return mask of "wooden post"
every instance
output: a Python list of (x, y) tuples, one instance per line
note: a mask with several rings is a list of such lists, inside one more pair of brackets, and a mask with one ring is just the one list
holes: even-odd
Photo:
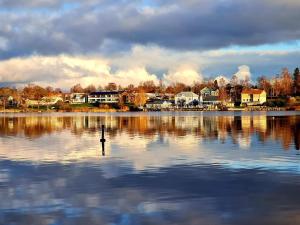
[(102, 155), (105, 156), (105, 144), (106, 140), (104, 134), (105, 130), (105, 126), (103, 124), (102, 126), (102, 130), (101, 128), (102, 132), (102, 135), (100, 141), (102, 144)]

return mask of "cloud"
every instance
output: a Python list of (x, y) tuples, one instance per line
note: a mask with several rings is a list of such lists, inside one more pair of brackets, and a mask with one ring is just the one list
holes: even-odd
[(164, 75), (163, 77), (166, 82), (170, 84), (175, 83), (177, 82), (186, 84), (187, 85), (191, 85), (195, 83), (195, 82), (199, 82), (203, 79), (202, 75), (198, 73), (195, 69), (189, 66), (185, 66), (185, 65), (173, 70), (169, 71), (169, 73)]
[(250, 67), (246, 65), (243, 65), (238, 67), (238, 72), (234, 74), (239, 80), (251, 79), (251, 76)]
[(217, 80), (219, 87), (221, 84), (222, 79), (225, 83), (223, 84), (226, 84), (230, 82), (230, 79), (222, 75), (218, 76), (214, 79)]
[[(50, 85), (55, 87), (68, 88), (79, 82), (84, 86), (91, 84), (104, 86), (109, 82), (115, 82), (123, 86), (130, 83), (137, 84), (146, 80), (152, 80), (155, 82), (163, 78), (167, 83), (180, 82), (191, 84), (195, 81), (201, 81), (204, 77), (218, 78), (218, 74), (230, 79), (233, 74), (237, 74), (241, 79), (250, 73), (253, 80), (260, 75), (272, 75), (280, 73), (281, 69), (286, 66), (292, 71), (299, 64), (300, 51), (248, 51), (244, 50), (238, 51), (225, 50), (197, 52), (191, 51), (178, 52), (174, 50), (167, 49), (151, 46), (134, 46), (130, 52), (110, 55), (65, 55), (41, 56), (35, 55), (27, 57), (20, 57), (4, 60), (0, 60), (0, 86), (9, 85), (17, 86), (29, 83), (34, 83), (46, 86)], [(246, 62), (248, 67), (241, 67), (238, 72), (234, 69), (241, 65), (245, 65)]]
[(77, 83), (79, 83), (84, 86), (91, 84), (97, 85), (105, 85), (109, 82), (115, 82), (122, 85), (132, 84), (137, 85), (141, 82), (147, 80), (152, 80), (156, 83), (158, 83), (158, 78), (153, 74), (148, 73), (145, 68), (140, 67), (134, 68), (129, 68), (126, 70), (117, 70), (114, 74), (111, 70), (109, 63), (105, 60), (98, 57), (90, 57), (80, 56), (76, 57), (62, 55), (55, 57), (50, 57), (34, 56), (26, 58), (16, 58), (0, 62), (0, 82), (13, 83), (18, 85), (30, 83), (38, 84), (44, 86), (50, 85), (55, 87), (68, 88)]
[[(219, 1), (197, 0), (184, 1), (180, 0), (170, 1), (153, 1), (153, 4), (145, 4), (138, 0), (134, 1), (114, 1), (106, 0), (100, 1), (90, 0), (86, 1), (72, 0), (44, 0), (40, 1), (34, 0), (23, 1), (9, 0), (1, 0), (0, 5), (0, 37), (8, 40), (6, 47), (0, 50), (1, 58), (6, 58), (36, 54), (50, 55), (55, 54), (75, 54), (98, 53), (105, 50), (106, 54), (112, 54), (121, 50), (127, 51), (132, 46), (137, 44), (146, 46), (153, 45), (176, 50), (199, 50), (218, 49), (230, 46), (254, 46), (265, 44), (296, 41), (300, 39), (300, 17), (299, 10), (300, 4), (298, 0), (281, 1), (261, 0), (250, 1), (246, 0), (236, 1), (225, 0)], [(28, 12), (30, 7), (43, 9)]]

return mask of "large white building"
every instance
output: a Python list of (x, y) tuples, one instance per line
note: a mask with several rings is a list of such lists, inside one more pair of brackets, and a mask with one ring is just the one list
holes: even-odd
[(175, 105), (184, 106), (189, 105), (193, 103), (194, 100), (199, 101), (199, 96), (196, 94), (192, 92), (181, 92), (175, 95)]
[(93, 92), (88, 95), (88, 103), (92, 103), (93, 104), (97, 103), (102, 104), (111, 104), (118, 103), (120, 99), (120, 92), (118, 91), (101, 91), (99, 92)]

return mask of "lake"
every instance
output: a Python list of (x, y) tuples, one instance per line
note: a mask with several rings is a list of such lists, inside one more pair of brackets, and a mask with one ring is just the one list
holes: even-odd
[[(78, 224), (136, 225), (143, 224), (203, 224), (208, 225), (231, 224), (255, 225), (260, 224), (300, 224), (300, 112), (155, 112), (151, 113), (81, 113), (0, 114), (0, 224), (56, 225), (61, 224), (73, 225)], [(105, 148), (100, 147), (101, 125), (105, 125)]]

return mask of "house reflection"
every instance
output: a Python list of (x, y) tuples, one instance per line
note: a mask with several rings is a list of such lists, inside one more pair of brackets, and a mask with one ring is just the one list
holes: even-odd
[(85, 133), (89, 133), (97, 135), (102, 125), (105, 125), (108, 137), (112, 140), (120, 133), (125, 132), (131, 137), (138, 135), (150, 138), (158, 135), (163, 138), (166, 134), (181, 137), (192, 135), (205, 140), (217, 140), (224, 142), (231, 139), (233, 143), (238, 144), (243, 148), (247, 148), (251, 143), (251, 139), (256, 135), (261, 143), (271, 140), (280, 142), (285, 150), (289, 150), (293, 144), (298, 151), (300, 146), (300, 116), (290, 116), (270, 117), (265, 114), (261, 114), (256, 116), (176, 116), (172, 115), (152, 116), (145, 115), (139, 116), (115, 116), (111, 115), (105, 116), (93, 116), (89, 115), (77, 116), (53, 116), (31, 117), (0, 117), (0, 136), (23, 136), (33, 139), (55, 132), (61, 132), (65, 130), (70, 130), (74, 135), (81, 136)]

